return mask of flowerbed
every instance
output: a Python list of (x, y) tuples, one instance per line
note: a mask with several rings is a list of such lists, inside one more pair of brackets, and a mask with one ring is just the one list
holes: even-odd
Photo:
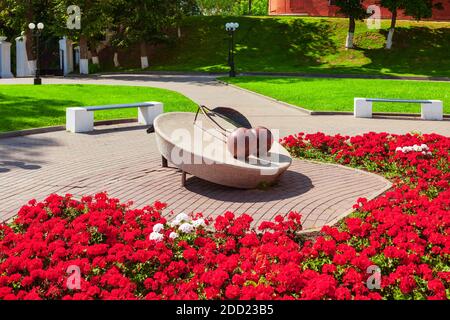
[[(325, 227), (320, 235), (311, 240), (297, 234), (302, 228), (299, 213), (291, 212), (286, 217), (278, 216), (275, 221), (262, 223), (257, 231), (250, 229), (252, 218), (246, 215), (236, 217), (229, 211), (213, 221), (181, 213), (170, 223), (160, 214), (165, 205), (159, 202), (141, 209), (135, 209), (102, 193), (76, 201), (70, 196), (52, 195), (40, 203), (33, 200), (21, 209), (14, 223), (0, 226), (0, 299), (450, 299), (450, 293), (450, 153), (450, 138), (434, 135), (409, 135), (369, 134), (355, 137), (329, 136), (320, 133), (312, 135), (299, 134), (281, 140), (292, 154), (304, 158), (335, 162), (364, 169), (386, 175), (394, 181), (393, 189), (375, 200), (358, 199), (355, 214), (345, 220), (337, 227)], [(381, 278), (369, 271), (381, 271)]]

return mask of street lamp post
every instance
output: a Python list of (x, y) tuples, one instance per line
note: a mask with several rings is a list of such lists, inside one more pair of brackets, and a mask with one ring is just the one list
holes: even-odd
[(229, 49), (228, 60), (228, 64), (230, 67), (229, 75), (230, 77), (234, 77), (236, 76), (235, 65), (234, 57), (235, 53), (235, 46), (234, 35), (235, 31), (239, 28), (239, 24), (231, 22), (232, 23), (226, 23), (225, 28), (229, 35)]
[(37, 23), (37, 25), (34, 23), (30, 23), (28, 26), (31, 31), (36, 38), (36, 67), (35, 72), (34, 85), (41, 85), (42, 81), (40, 77), (40, 59), (39, 46), (40, 48), (39, 42), (41, 33), (44, 28), (44, 24), (42, 23)]

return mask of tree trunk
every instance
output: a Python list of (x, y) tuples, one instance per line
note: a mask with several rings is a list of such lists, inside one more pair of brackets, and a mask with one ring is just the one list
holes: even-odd
[(248, 5), (248, 14), (251, 15), (252, 13), (252, 0), (249, 0)]
[(87, 37), (84, 35), (80, 35), (79, 41), (80, 55), (80, 74), (89, 74), (89, 70), (88, 65), (89, 64), (88, 57), (88, 46)]
[(26, 38), (25, 47), (27, 55), (27, 68), (30, 74), (34, 75), (36, 73), (37, 65), (37, 60), (34, 48), (35, 39), (34, 38), (32, 31), (27, 28), (26, 32), (25, 33)]
[(33, 47), (34, 43), (34, 38), (31, 31), (27, 28), (26, 32), (25, 30), (26, 41), (26, 45), (27, 57), (28, 61), (32, 61), (36, 60), (34, 49)]
[(391, 24), (388, 35), (386, 45), (386, 49), (391, 49), (392, 47), (393, 42), (393, 38), (395, 30), (397, 18), (397, 10), (396, 10), (392, 12)]
[(120, 64), (118, 56), (118, 52), (116, 51), (114, 52), (113, 61), (114, 65), (116, 68), (120, 67)]
[[(25, 33), (26, 39), (26, 44), (27, 58), (29, 62), (34, 62), (35, 64), (36, 57), (35, 53), (33, 49), (34, 40), (33, 33), (27, 26), (26, 29)], [(28, 4), (27, 10), (26, 13), (26, 18), (28, 22), (32, 22), (34, 19), (34, 13), (31, 4)]]
[(80, 59), (88, 59), (88, 49), (87, 40), (86, 36), (82, 35), (80, 35), (79, 43), (80, 51)]
[(346, 40), (346, 49), (353, 48), (353, 42), (354, 34), (356, 27), (356, 22), (354, 17), (350, 16), (349, 19), (349, 27), (348, 34)]
[(97, 48), (96, 44), (92, 43), (90, 44), (90, 48), (92, 59), (92, 63), (98, 65), (99, 65), (99, 60)]
[(147, 44), (145, 41), (141, 41), (140, 46), (141, 65), (141, 68), (144, 69), (148, 68), (149, 66), (148, 56), (147, 49)]

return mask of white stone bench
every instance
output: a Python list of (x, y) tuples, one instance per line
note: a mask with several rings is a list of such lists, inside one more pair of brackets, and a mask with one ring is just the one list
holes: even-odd
[(152, 125), (154, 120), (159, 114), (163, 113), (163, 104), (159, 102), (141, 102), (143, 103), (123, 104), (112, 105), (94, 106), (82, 107), (66, 108), (66, 130), (75, 133), (80, 133), (93, 131), (94, 119), (94, 111), (129, 108), (138, 108), (138, 123), (145, 125)]
[(414, 100), (392, 99), (361, 98), (354, 98), (354, 116), (357, 118), (372, 118), (372, 106), (373, 102), (382, 102), (405, 103), (416, 103), (421, 104), (421, 115), (422, 119), (427, 120), (443, 120), (443, 102), (439, 100)]

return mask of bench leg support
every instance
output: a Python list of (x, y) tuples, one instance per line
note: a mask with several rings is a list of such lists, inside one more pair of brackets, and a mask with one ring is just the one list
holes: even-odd
[(182, 179), (181, 183), (184, 188), (186, 184), (186, 172), (184, 171), (182, 171)]
[(147, 125), (153, 125), (153, 122), (156, 117), (162, 113), (163, 113), (163, 104), (161, 103), (156, 103), (155, 101), (154, 106), (146, 107), (138, 107), (138, 121), (140, 124)]
[(168, 161), (163, 155), (162, 158), (162, 166), (163, 168), (167, 168), (168, 166)]
[(354, 101), (354, 114), (355, 118), (372, 118), (372, 102), (366, 101), (366, 99), (362, 98), (355, 98)]
[(432, 103), (426, 104), (421, 104), (421, 115), (423, 120), (439, 120), (439, 121), (443, 120), (443, 102), (439, 100), (432, 100), (431, 99)]
[(78, 133), (89, 132), (93, 131), (94, 120), (94, 116), (93, 112), (87, 111), (83, 108), (66, 108), (66, 130), (74, 133)]

